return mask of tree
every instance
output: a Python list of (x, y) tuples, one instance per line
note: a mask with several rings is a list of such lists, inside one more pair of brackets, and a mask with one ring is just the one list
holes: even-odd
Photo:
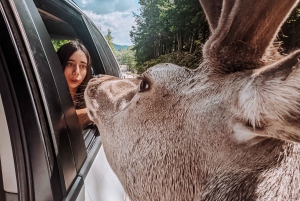
[(299, 33), (300, 25), (300, 2), (295, 9), (293, 11), (290, 16), (283, 25), (278, 35), (278, 40), (283, 42), (282, 43), (283, 51), (286, 52), (288, 52), (292, 50), (300, 47), (300, 31)]
[(135, 45), (134, 49), (136, 52), (136, 59), (138, 64), (144, 63), (146, 61), (157, 58), (162, 55), (168, 54), (175, 51), (180, 52), (186, 52), (193, 53), (197, 47), (204, 43), (209, 35), (209, 31), (204, 12), (201, 7), (198, 0), (140, 0), (139, 2), (141, 5), (140, 15), (134, 14), (135, 19), (137, 26), (134, 26), (130, 34), (132, 41)]
[(108, 28), (108, 32), (106, 36), (105, 37), (111, 49), (115, 54), (116, 52), (116, 51), (113, 44), (113, 39), (114, 39), (111, 34), (112, 34), (111, 30), (109, 29)]
[[(201, 48), (208, 38), (210, 34), (208, 24), (206, 20), (205, 14), (198, 0), (138, 0), (141, 6), (139, 14), (134, 13), (136, 26), (132, 27), (130, 34), (131, 39), (134, 44), (134, 47), (137, 66), (144, 66), (149, 61), (158, 60), (165, 55), (176, 52), (176, 54), (182, 54), (199, 55), (199, 61), (201, 58)], [(283, 42), (282, 46), (284, 54), (285, 53), (300, 47), (300, 5), (299, 3), (285, 23), (284, 23), (278, 36), (278, 40)], [(195, 66), (191, 64), (190, 66)]]
[(52, 44), (56, 52), (62, 45), (64, 45), (66, 43), (70, 42), (70, 40), (55, 39), (51, 39)]
[(136, 64), (135, 57), (135, 53), (133, 49), (132, 51), (132, 47), (130, 47), (126, 50), (120, 49), (120, 50), (115, 52), (117, 53), (115, 54), (119, 64), (123, 65), (127, 65), (128, 66), (130, 71), (133, 71), (135, 68)]

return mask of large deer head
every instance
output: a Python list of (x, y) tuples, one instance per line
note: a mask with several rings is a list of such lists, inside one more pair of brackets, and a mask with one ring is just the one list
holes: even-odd
[(299, 0), (200, 0), (206, 14), (212, 34), (203, 49), (204, 61), (197, 70), (191, 70), (170, 64), (162, 64), (152, 67), (144, 73), (142, 81), (134, 79), (123, 79), (107, 76), (91, 80), (85, 92), (85, 97), (90, 117), (98, 126), (106, 155), (109, 163), (121, 182), (125, 190), (133, 201), (150, 200), (186, 201), (193, 200), (285, 200), (300, 200), (300, 123), (300, 76), (299, 61), (300, 51), (296, 51), (286, 56), (280, 56), (272, 44), (280, 27)]

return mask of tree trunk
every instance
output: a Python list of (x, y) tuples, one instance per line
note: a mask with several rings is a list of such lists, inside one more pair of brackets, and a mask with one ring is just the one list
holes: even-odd
[(178, 42), (177, 41), (177, 34), (174, 38), (174, 50), (175, 52), (178, 48), (177, 47)]
[(190, 43), (189, 47), (190, 45), (189, 53), (192, 54), (193, 50), (193, 48), (194, 44), (193, 46), (194, 40), (194, 33), (191, 37)]
[(204, 44), (205, 43), (208, 36), (207, 32), (208, 34), (209, 32), (208, 26), (207, 22), (204, 22), (204, 24), (202, 32), (202, 44)]
[(182, 52), (182, 46), (183, 48), (182, 43), (182, 38), (181, 33), (178, 33), (177, 36), (177, 48), (178, 52), (182, 53), (180, 52)]

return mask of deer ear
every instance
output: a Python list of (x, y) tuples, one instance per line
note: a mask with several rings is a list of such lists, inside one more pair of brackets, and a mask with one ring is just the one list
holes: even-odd
[(266, 66), (258, 70), (254, 70), (252, 74), (246, 82), (245, 86), (240, 90), (239, 95), (237, 116), (241, 119), (241, 123), (246, 126), (244, 130), (247, 130), (245, 139), (251, 139), (255, 136), (278, 138), (284, 140), (300, 142), (300, 78), (300, 68), (298, 60), (300, 56), (300, 51), (297, 51), (269, 66)]
[(285, 141), (296, 142), (300, 143), (300, 132), (299, 127), (287, 126), (284, 125), (277, 122), (278, 123), (272, 122), (274, 123), (268, 126), (270, 127), (266, 127), (262, 129), (256, 129), (248, 125), (247, 125), (240, 122), (239, 123), (235, 123), (233, 127), (234, 138), (237, 143), (242, 144), (247, 144), (250, 146), (254, 145), (266, 139), (271, 138), (279, 139)]

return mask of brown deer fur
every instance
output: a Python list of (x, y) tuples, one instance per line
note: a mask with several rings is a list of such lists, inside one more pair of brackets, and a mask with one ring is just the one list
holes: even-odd
[(197, 70), (191, 70), (171, 64), (160, 64), (149, 69), (143, 75), (143, 82), (136, 79), (122, 79), (106, 76), (91, 80), (85, 92), (85, 97), (90, 118), (97, 124), (108, 161), (132, 201), (172, 201), (209, 200), (214, 201), (235, 200), (239, 201), (244, 200), (300, 200), (300, 70), (299, 61), (300, 51), (296, 51), (286, 56), (280, 56), (272, 44), (281, 25), (299, 0), (200, 0), (206, 14), (212, 34), (203, 49), (204, 61)]

